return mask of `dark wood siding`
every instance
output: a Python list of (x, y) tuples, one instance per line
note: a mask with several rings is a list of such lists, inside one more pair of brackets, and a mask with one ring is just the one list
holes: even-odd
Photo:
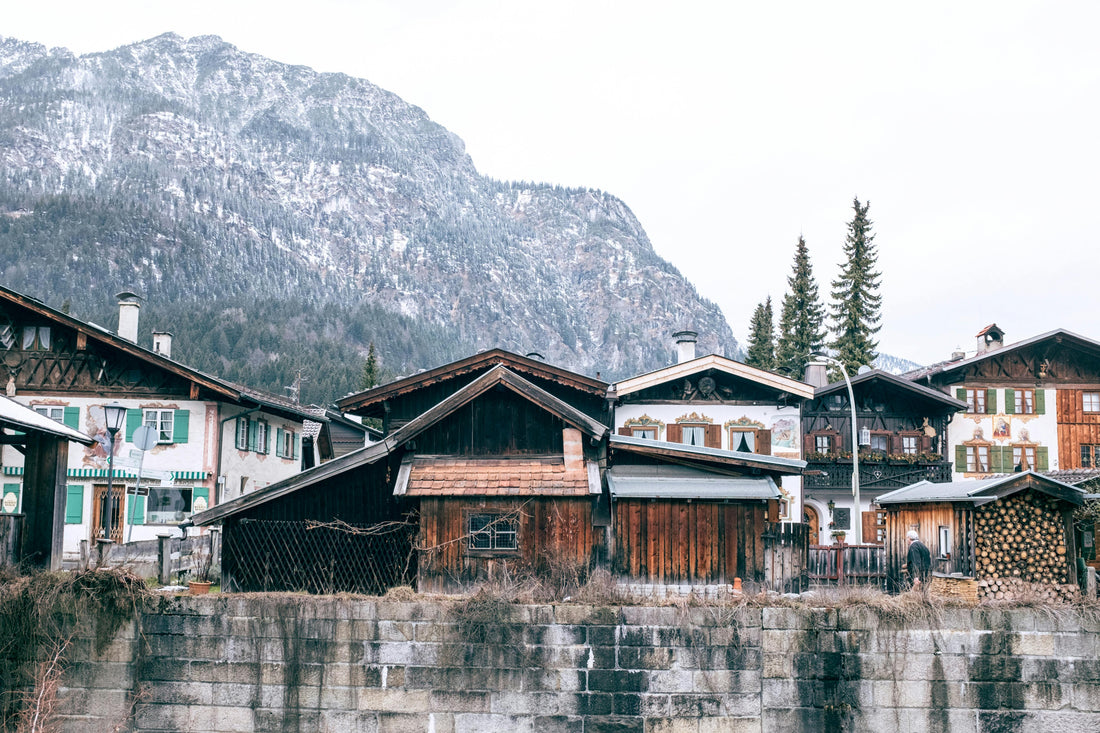
[(562, 433), (565, 423), (539, 406), (506, 389), (498, 387), (443, 419), (416, 438), (417, 453), (429, 455), (486, 455), (561, 454), (563, 450)]
[[(587, 498), (537, 498), (528, 499), (466, 498), (424, 498), (420, 500), (419, 571), (419, 591), (424, 592), (454, 592), (469, 589), (472, 584), (505, 572), (509, 574), (535, 572), (543, 574), (584, 572), (590, 565), (596, 542), (592, 525), (591, 500)], [(469, 513), (507, 514), (515, 511), (518, 518), (517, 552), (488, 554), (468, 550), (466, 518)]]
[(763, 536), (768, 516), (768, 506), (763, 503), (727, 503), (650, 499), (618, 499), (615, 504), (615, 554), (612, 571), (633, 582), (682, 584), (695, 583), (731, 583), (735, 577), (756, 582), (763, 581), (764, 565)]

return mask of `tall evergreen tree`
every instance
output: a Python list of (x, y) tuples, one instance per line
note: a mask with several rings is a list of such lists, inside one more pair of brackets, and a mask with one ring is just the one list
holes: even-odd
[(787, 280), (790, 291), (784, 296), (781, 308), (776, 358), (777, 368), (793, 378), (801, 379), (804, 373), (808, 354), (822, 349), (825, 342), (825, 332), (824, 328), (825, 312), (819, 297), (818, 286), (812, 272), (812, 268), (804, 238), (800, 236), (797, 244), (791, 276)]
[(765, 302), (758, 304), (753, 314), (750, 327), (745, 363), (750, 366), (770, 370), (775, 369), (775, 352), (773, 318), (773, 312), (770, 295)]
[(361, 390), (369, 390), (378, 384), (380, 380), (380, 370), (374, 342), (370, 341), (368, 349), (368, 353), (361, 376), (360, 385)]
[(855, 197), (853, 218), (849, 225), (844, 250), (847, 260), (842, 266), (840, 277), (832, 282), (832, 303), (831, 307), (832, 329), (835, 339), (832, 344), (836, 352), (835, 357), (845, 365), (850, 375), (855, 373), (861, 365), (869, 365), (877, 355), (876, 350), (878, 343), (874, 338), (879, 330), (881, 297), (878, 291), (880, 273), (875, 270), (877, 255), (871, 231), (872, 223), (868, 217), (869, 201), (863, 205)]

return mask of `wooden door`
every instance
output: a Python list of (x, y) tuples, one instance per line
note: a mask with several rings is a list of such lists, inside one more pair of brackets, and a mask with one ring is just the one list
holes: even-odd
[[(107, 485), (95, 485), (92, 509), (92, 536), (93, 540), (104, 536), (104, 520), (106, 516), (107, 496)], [(125, 485), (115, 485), (112, 490), (111, 539), (115, 542), (121, 544), (123, 537), (121, 524), (122, 520), (120, 509), (122, 505), (122, 496), (125, 489)]]
[(819, 519), (817, 511), (812, 507), (808, 505), (804, 505), (804, 515), (803, 520), (809, 527), (809, 544), (815, 545), (820, 543), (819, 528)]

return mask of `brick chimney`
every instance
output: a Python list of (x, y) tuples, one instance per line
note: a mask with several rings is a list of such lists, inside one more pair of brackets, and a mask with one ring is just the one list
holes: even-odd
[(696, 358), (696, 345), (698, 333), (690, 330), (684, 330), (672, 334), (675, 340), (677, 353), (677, 363), (683, 363)]
[(137, 301), (139, 297), (135, 293), (124, 291), (116, 295), (119, 301), (119, 320), (117, 332), (118, 336), (136, 344), (138, 337), (138, 328), (140, 305)]
[(171, 359), (171, 351), (173, 334), (169, 332), (158, 332), (154, 331), (152, 335), (153, 337), (153, 351), (167, 358)]

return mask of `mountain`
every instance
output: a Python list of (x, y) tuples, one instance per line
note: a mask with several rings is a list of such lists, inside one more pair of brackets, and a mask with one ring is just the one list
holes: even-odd
[(913, 370), (921, 367), (922, 365), (907, 359), (887, 354), (879, 354), (875, 359), (872, 366), (895, 375), (901, 375)]
[(67, 301), (75, 315), (113, 326), (114, 292), (131, 289), (147, 298), (142, 325), (175, 332), (174, 356), (192, 365), (279, 392), (300, 369), (308, 375), (302, 398), (322, 402), (358, 388), (358, 370), (372, 340), (390, 377), (493, 347), (543, 354), (551, 363), (610, 379), (665, 366), (672, 356), (671, 332), (690, 326), (700, 333), (700, 351), (738, 355), (738, 345), (719, 309), (655, 252), (641, 225), (623, 202), (601, 191), (495, 180), (478, 174), (460, 139), (400, 98), (361, 79), (288, 65), (241, 51), (216, 37), (183, 38), (171, 33), (113, 51), (80, 55), (0, 37), (0, 269), (2, 283), (58, 306)]

